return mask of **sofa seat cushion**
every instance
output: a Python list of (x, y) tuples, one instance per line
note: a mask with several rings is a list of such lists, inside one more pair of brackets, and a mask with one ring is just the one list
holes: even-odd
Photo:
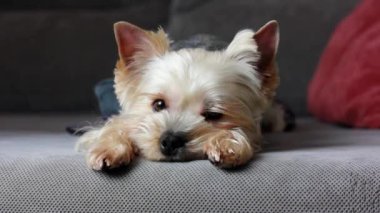
[[(59, 128), (57, 120), (64, 118), (63, 128), (69, 117), (30, 118), (25, 117), (22, 130), (4, 129), (0, 131), (0, 210), (6, 212), (142, 212), (167, 212), (171, 211), (216, 212), (232, 211), (247, 212), (380, 212), (380, 131), (370, 130), (348, 129), (320, 123), (310, 118), (298, 119), (298, 129), (290, 133), (267, 134), (263, 152), (257, 155), (256, 159), (244, 168), (229, 171), (218, 169), (206, 160), (173, 163), (153, 162), (140, 159), (129, 166), (113, 172), (96, 172), (87, 168), (82, 155), (74, 152), (73, 147), (77, 138), (58, 131), (41, 131), (34, 127), (28, 130), (25, 123), (31, 122), (31, 126), (38, 121), (42, 128), (50, 123)], [(10, 118), (6, 118), (7, 122), (12, 123)]]

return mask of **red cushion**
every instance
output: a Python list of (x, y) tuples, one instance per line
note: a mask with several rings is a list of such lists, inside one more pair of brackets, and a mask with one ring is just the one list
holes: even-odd
[(335, 31), (322, 56), (319, 65), (309, 86), (308, 97), (308, 107), (310, 112), (321, 120), (348, 125), (356, 127), (376, 128), (380, 128), (380, 0), (364, 0), (349, 16), (342, 21)]

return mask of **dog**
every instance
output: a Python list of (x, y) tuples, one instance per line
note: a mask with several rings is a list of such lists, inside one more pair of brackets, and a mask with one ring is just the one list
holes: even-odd
[(80, 137), (76, 148), (85, 151), (88, 166), (95, 170), (118, 167), (129, 164), (138, 155), (153, 161), (186, 161), (198, 159), (207, 159), (217, 166), (223, 168), (231, 168), (246, 165), (260, 149), (262, 138), (262, 123), (272, 131), (281, 131), (285, 129), (284, 113), (280, 106), (273, 103), (276, 89), (280, 83), (276, 63), (276, 55), (279, 42), (279, 27), (277, 21), (270, 21), (256, 32), (249, 29), (239, 31), (224, 50), (212, 51), (201, 48), (185, 48), (174, 51), (170, 48), (171, 41), (161, 27), (156, 32), (144, 30), (127, 22), (118, 22), (113, 25), (119, 55), (114, 72), (115, 92), (121, 107), (120, 114), (112, 117), (101, 127), (92, 129)]

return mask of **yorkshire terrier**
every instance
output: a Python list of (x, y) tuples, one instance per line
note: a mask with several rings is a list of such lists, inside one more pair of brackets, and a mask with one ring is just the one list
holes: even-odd
[(86, 152), (87, 165), (95, 170), (118, 167), (129, 164), (138, 154), (153, 161), (184, 161), (207, 158), (214, 164), (225, 169), (243, 165), (250, 161), (259, 149), (262, 138), (261, 124), (275, 131), (285, 130), (284, 112), (273, 101), (279, 82), (275, 57), (279, 41), (279, 29), (277, 21), (270, 21), (256, 32), (248, 29), (238, 32), (224, 50), (211, 51), (201, 48), (185, 48), (175, 51), (170, 48), (170, 41), (162, 28), (155, 32), (145, 30), (126, 22), (119, 22), (114, 25), (114, 30), (119, 56), (114, 73), (115, 77), (115, 92), (121, 107), (120, 114), (109, 119), (102, 127), (92, 129), (80, 137), (77, 145)]

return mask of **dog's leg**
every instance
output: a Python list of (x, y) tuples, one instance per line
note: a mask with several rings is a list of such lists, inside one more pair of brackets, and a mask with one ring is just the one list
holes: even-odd
[(103, 127), (96, 129), (90, 131), (81, 136), (77, 144), (77, 148), (86, 150), (86, 157), (87, 163), (89, 167), (95, 170), (100, 170), (106, 168), (113, 168), (129, 164), (137, 153), (137, 149), (129, 138), (128, 136), (129, 132), (128, 124), (119, 116), (110, 119)]
[(252, 159), (255, 149), (249, 141), (244, 133), (241, 129), (236, 129), (234, 130), (222, 130), (210, 138), (208, 142), (204, 145), (204, 151), (211, 162), (217, 166), (224, 168), (230, 168), (243, 165), (250, 161)]

